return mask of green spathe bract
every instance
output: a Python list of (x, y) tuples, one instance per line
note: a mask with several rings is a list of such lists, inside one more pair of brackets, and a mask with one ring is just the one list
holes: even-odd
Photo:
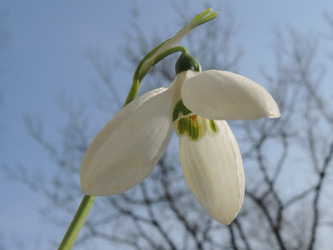
[(201, 66), (199, 62), (197, 61), (195, 57), (186, 52), (183, 52), (176, 62), (175, 69), (177, 75), (182, 72), (189, 70), (195, 71), (197, 72), (201, 72)]

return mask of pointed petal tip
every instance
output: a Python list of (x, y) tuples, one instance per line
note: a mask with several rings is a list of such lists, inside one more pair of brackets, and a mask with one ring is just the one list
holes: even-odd
[(220, 218), (214, 218), (213, 216), (213, 219), (222, 224), (226, 226), (229, 226), (233, 221), (236, 217), (237, 215), (236, 216), (232, 216), (232, 218), (230, 218), (224, 215), (223, 218), (219, 217)]
[(279, 110), (275, 111), (277, 112), (273, 112), (266, 118), (277, 118), (281, 117), (281, 114)]
[(259, 117), (255, 119), (265, 118), (268, 118), (273, 119), (281, 117), (281, 113), (280, 112), (277, 104), (276, 103), (272, 103), (275, 104), (270, 107), (266, 107), (268, 108), (262, 112)]
[(268, 107), (267, 110), (264, 110), (256, 116), (250, 117), (252, 118), (247, 120), (255, 120), (263, 118), (275, 119), (281, 117), (281, 114), (277, 106), (273, 108), (269, 109)]
[(238, 214), (241, 208), (242, 203), (239, 205), (232, 204), (226, 205), (220, 208), (210, 209), (212, 210), (207, 209), (207, 206), (205, 207), (204, 208), (209, 215), (215, 220), (220, 223), (227, 226), (231, 224), (234, 221)]

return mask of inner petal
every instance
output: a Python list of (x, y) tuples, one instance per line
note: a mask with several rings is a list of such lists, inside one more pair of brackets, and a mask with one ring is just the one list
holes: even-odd
[(218, 128), (216, 125), (214, 120), (209, 120), (201, 117), (197, 115), (190, 115), (180, 119), (176, 122), (175, 123), (175, 129), (176, 133), (179, 137), (184, 136), (185, 136), (192, 140), (196, 141), (207, 135), (212, 136), (216, 135), (218, 132)]
[(238, 145), (234, 136), (226, 121), (215, 121), (214, 123), (219, 132), (213, 136), (205, 136), (198, 141), (194, 141), (186, 136), (179, 137), (179, 152), (181, 165), (187, 184), (194, 196), (201, 205), (214, 219), (223, 224), (228, 225), (235, 218), (239, 211), (243, 202), (244, 196), (245, 181), (242, 160)]

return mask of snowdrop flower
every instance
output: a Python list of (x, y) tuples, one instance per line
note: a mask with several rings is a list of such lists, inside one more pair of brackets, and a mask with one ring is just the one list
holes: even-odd
[(179, 153), (181, 165), (185, 179), (193, 195), (205, 210), (217, 221), (227, 225), (235, 218), (241, 207), (244, 197), (245, 182), (242, 160), (238, 145), (232, 132), (225, 120), (240, 120), (257, 119), (263, 117), (275, 118), (280, 116), (279, 108), (272, 97), (264, 88), (247, 78), (230, 72), (214, 70), (201, 72), (201, 65), (189, 54), (183, 53), (177, 62), (176, 67), (177, 76), (169, 86), (153, 90), (137, 98), (126, 106), (113, 118), (106, 125), (93, 140), (85, 155), (81, 166), (80, 175), (81, 186), (84, 193), (88, 195), (101, 196), (109, 196), (123, 192), (139, 184), (148, 177), (168, 146), (173, 130), (179, 137)]

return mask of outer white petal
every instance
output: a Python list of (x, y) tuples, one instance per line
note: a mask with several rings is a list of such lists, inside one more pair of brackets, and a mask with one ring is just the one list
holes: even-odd
[(192, 193), (205, 210), (216, 220), (221, 223), (227, 225), (236, 217), (242, 205), (244, 197), (245, 184), (244, 173), (241, 155), (237, 143), (231, 130), (225, 121), (215, 121), (219, 131), (217, 135), (213, 136), (206, 136), (197, 141), (193, 141), (186, 136), (181, 136), (179, 144), (180, 161), (186, 181)]
[(195, 76), (186, 79), (183, 84), (181, 91), (184, 105), (189, 108), (192, 112), (197, 114), (205, 118), (216, 120), (241, 120), (258, 119), (263, 117), (274, 118), (279, 117), (280, 115), (279, 109), (274, 99), (264, 88), (246, 77), (226, 71), (211, 70), (196, 74)]
[(112, 119), (105, 126), (94, 139), (88, 148), (82, 162), (80, 172), (80, 181), (82, 190), (86, 195), (101, 196), (107, 196), (123, 192), (141, 183), (152, 171), (154, 167), (164, 152), (170, 140), (172, 132), (170, 117), (170, 108), (172, 97), (172, 89), (168, 88), (161, 88), (149, 92), (133, 101), (125, 107)]

